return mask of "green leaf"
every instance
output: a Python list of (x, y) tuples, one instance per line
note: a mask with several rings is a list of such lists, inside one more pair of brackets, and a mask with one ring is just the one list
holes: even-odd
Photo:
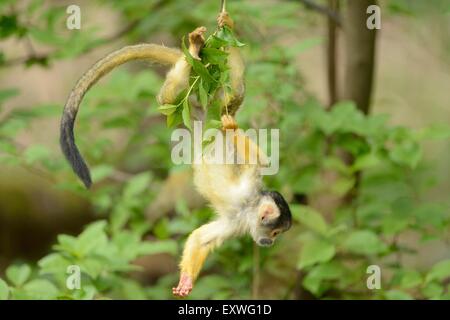
[(8, 89), (0, 90), (0, 104), (9, 99), (12, 97), (16, 96), (19, 94), (19, 90), (15, 88), (11, 88), (13, 89)]
[(111, 216), (111, 219), (110, 226), (113, 233), (117, 233), (121, 228), (123, 228), (129, 219), (131, 215), (131, 211), (129, 206), (126, 205), (126, 203), (122, 202), (115, 206)]
[(191, 122), (190, 111), (190, 107), (187, 99), (186, 99), (183, 104), (183, 108), (182, 115), (183, 121), (186, 127), (191, 130)]
[(61, 275), (66, 273), (67, 269), (68, 266), (71, 265), (71, 262), (58, 253), (52, 253), (39, 260), (38, 265), (40, 267), (39, 272), (40, 275), (49, 274), (57, 274)]
[(320, 234), (324, 235), (327, 233), (328, 227), (324, 219), (321, 214), (312, 208), (307, 206), (299, 205), (293, 205), (292, 208), (292, 212), (294, 219), (295, 219), (306, 226), (310, 229), (319, 233)]
[(427, 298), (432, 299), (436, 299), (440, 297), (444, 292), (444, 287), (440, 284), (434, 281), (427, 283), (421, 290), (422, 294)]
[(408, 165), (410, 168), (414, 169), (418, 164), (422, 156), (422, 151), (420, 145), (416, 142), (407, 140), (395, 145), (391, 150), (389, 156), (395, 163)]
[(174, 255), (176, 255), (178, 246), (176, 241), (172, 240), (159, 240), (161, 241), (149, 242), (147, 241), (142, 243), (139, 247), (138, 252), (139, 255), (151, 255), (161, 253), (168, 253)]
[(327, 281), (341, 279), (344, 273), (344, 268), (340, 265), (334, 262), (330, 262), (322, 264), (316, 266), (311, 269), (303, 280), (303, 286), (309, 291), (318, 297), (322, 295), (325, 290), (330, 287)]
[(100, 259), (94, 258), (84, 258), (83, 260), (79, 262), (80, 269), (91, 277), (95, 279), (103, 272), (101, 271), (108, 270), (111, 266), (111, 265)]
[(450, 278), (450, 259), (446, 259), (435, 264), (429, 272), (427, 273), (425, 281), (428, 283), (434, 280), (442, 281), (445, 279)]
[(387, 249), (386, 243), (385, 245), (372, 230), (359, 230), (351, 233), (344, 242), (343, 245), (344, 248), (349, 251), (357, 254), (368, 255), (379, 254), (385, 252)]
[(167, 116), (173, 114), (176, 110), (178, 106), (176, 105), (168, 104), (166, 104), (158, 107), (158, 111), (163, 114)]
[(43, 160), (48, 158), (50, 153), (50, 152), (46, 146), (35, 144), (26, 149), (24, 153), (24, 155), (26, 163), (31, 164), (35, 163), (35, 162)]
[(317, 278), (323, 280), (332, 280), (339, 279), (342, 275), (345, 270), (341, 265), (333, 261), (325, 263), (321, 264), (320, 264), (314, 267), (309, 271), (308, 275), (311, 277)]
[(437, 203), (421, 203), (414, 211), (414, 215), (417, 220), (417, 224), (423, 226), (427, 225), (431, 225), (437, 228), (445, 227), (445, 222), (447, 218), (448, 220), (448, 215), (446, 207)]
[(77, 300), (93, 300), (98, 291), (97, 290), (94, 286), (90, 285), (83, 285), (83, 287), (78, 290), (75, 290), (73, 293), (73, 297)]
[(0, 135), (8, 136), (9, 137), (13, 137), (17, 135), (20, 131), (26, 128), (27, 128), (28, 124), (24, 119), (16, 118), (11, 118), (6, 120), (6, 121), (1, 123), (0, 128)]
[(181, 44), (182, 50), (185, 56), (188, 63), (192, 66), (194, 58), (192, 56), (189, 51), (187, 47), (186, 46), (185, 39), (183, 36)]
[(385, 235), (393, 235), (407, 229), (410, 223), (408, 218), (392, 216), (392, 214), (387, 216), (383, 217), (382, 222), (382, 233)]
[(107, 236), (105, 232), (106, 226), (107, 226), (106, 221), (101, 220), (90, 224), (78, 237), (76, 247), (77, 245), (77, 251), (80, 256), (84, 256), (103, 246), (107, 243)]
[(151, 176), (149, 172), (144, 172), (134, 176), (133, 178), (128, 181), (123, 192), (124, 198), (132, 198), (136, 197), (140, 195), (145, 191), (146, 191), (149, 185), (151, 178)]
[(64, 251), (71, 254), (76, 254), (77, 248), (77, 240), (74, 236), (67, 235), (61, 234), (63, 235), (58, 235), (57, 240), (58, 238), (58, 244), (54, 245), (54, 249), (60, 251)]
[(4, 14), (0, 15), (0, 39), (9, 37), (13, 35), (17, 35), (19, 37), (25, 33), (26, 29), (20, 25), (18, 17), (16, 14), (11, 14), (9, 15)]
[(4, 280), (0, 278), (0, 300), (7, 300), (9, 296), (9, 292), (10, 290), (8, 285), (7, 284)]
[(233, 32), (229, 27), (225, 26), (221, 28), (220, 28), (216, 34), (218, 38), (226, 42), (228, 46), (239, 47), (245, 46), (245, 44), (239, 41), (235, 36)]
[(109, 165), (100, 165), (93, 167), (91, 171), (92, 180), (95, 181), (99, 181), (106, 178), (110, 176), (114, 173), (114, 167), (113, 167)]
[(30, 266), (29, 266), (25, 264), (21, 265), (13, 265), (7, 268), (6, 273), (7, 279), (16, 286), (19, 287), (25, 283), (29, 278), (31, 274), (31, 270)]
[(374, 152), (370, 152), (362, 155), (359, 155), (356, 160), (353, 164), (352, 166), (352, 170), (357, 171), (370, 168), (377, 166), (380, 162), (381, 160), (379, 156), (375, 153)]
[(220, 121), (221, 113), (221, 109), (220, 102), (217, 100), (213, 101), (212, 101), (208, 107), (206, 112), (206, 122), (207, 124), (211, 122), (212, 121)]
[(208, 70), (202, 62), (196, 59), (193, 59), (192, 62), (192, 67), (195, 73), (201, 77), (201, 79), (205, 81), (205, 83), (213, 83), (217, 81), (211, 76), (211, 75)]
[(298, 270), (315, 264), (316, 263), (321, 263), (326, 262), (332, 259), (335, 254), (335, 248), (333, 244), (323, 239), (311, 239), (304, 244), (301, 252), (299, 260), (297, 264)]
[(146, 300), (147, 298), (146, 294), (144, 289), (138, 282), (130, 280), (123, 280), (121, 284), (121, 289), (124, 295), (125, 300), (126, 299), (133, 300)]
[(187, 62), (192, 66), (194, 73), (201, 77), (201, 79), (205, 81), (206, 83), (215, 82), (215, 79), (210, 75), (208, 70), (202, 62), (198, 60), (193, 58), (188, 49), (186, 48), (184, 39), (183, 38), (182, 45), (182, 49), (185, 55), (186, 59)]
[(208, 96), (207, 92), (203, 86), (203, 81), (201, 81), (199, 87), (199, 94), (200, 102), (203, 108), (206, 109), (208, 104)]
[(48, 300), (49, 299), (54, 299), (58, 296), (59, 291), (53, 283), (47, 280), (43, 279), (36, 279), (27, 283), (23, 288), (24, 290), (31, 298), (36, 299)]
[(355, 184), (355, 179), (353, 178), (347, 178), (343, 177), (336, 180), (331, 187), (331, 189), (332, 193), (341, 196), (345, 195)]
[(183, 108), (177, 108), (175, 112), (167, 116), (167, 127), (171, 128), (183, 122), (182, 117), (180, 110), (179, 112), (179, 110)]
[(312, 165), (310, 166), (306, 166), (297, 172), (292, 175), (292, 181), (291, 185), (293, 190), (297, 193), (310, 193), (316, 189), (320, 178), (319, 173), (319, 167)]
[(400, 274), (400, 279), (399, 283), (400, 287), (404, 289), (408, 289), (416, 287), (422, 284), (422, 276), (418, 271), (414, 270), (403, 270)]
[(205, 44), (205, 46), (209, 48), (213, 48), (218, 49), (227, 45), (227, 41), (224, 40), (215, 35), (211, 35), (207, 40)]
[(387, 291), (385, 294), (386, 299), (391, 300), (413, 300), (413, 296), (412, 298), (408, 293), (398, 290), (389, 290), (391, 291)]
[(219, 65), (223, 65), (226, 63), (228, 55), (225, 51), (215, 48), (204, 48), (201, 50), (202, 60), (205, 63), (207, 63)]

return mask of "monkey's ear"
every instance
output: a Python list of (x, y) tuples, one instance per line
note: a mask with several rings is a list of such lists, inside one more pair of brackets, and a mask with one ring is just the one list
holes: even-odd
[(275, 219), (279, 216), (279, 211), (274, 203), (264, 203), (260, 206), (258, 214), (259, 215), (259, 219), (262, 223), (266, 223)]

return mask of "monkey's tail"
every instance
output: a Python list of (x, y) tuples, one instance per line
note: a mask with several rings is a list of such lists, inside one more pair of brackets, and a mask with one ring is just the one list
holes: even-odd
[(74, 171), (80, 178), (88, 189), (92, 183), (89, 169), (79, 151), (75, 142), (73, 128), (79, 106), (86, 92), (103, 76), (116, 67), (132, 60), (146, 60), (162, 64), (173, 65), (182, 56), (182, 52), (178, 50), (159, 45), (151, 44), (137, 44), (139, 45), (128, 46), (113, 52), (99, 61), (82, 76), (72, 90), (64, 107), (60, 129), (60, 143), (62, 151), (72, 167)]

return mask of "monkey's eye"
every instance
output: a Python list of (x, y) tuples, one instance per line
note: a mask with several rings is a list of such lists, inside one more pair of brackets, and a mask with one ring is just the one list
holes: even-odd
[(272, 237), (276, 237), (279, 233), (280, 235), (280, 230), (276, 230), (272, 232)]

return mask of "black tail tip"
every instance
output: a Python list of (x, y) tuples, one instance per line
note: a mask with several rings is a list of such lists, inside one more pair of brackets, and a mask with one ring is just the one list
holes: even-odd
[(86, 189), (90, 189), (90, 188), (92, 185), (92, 181), (90, 177), (87, 179), (82, 179), (83, 184), (85, 185)]
[(63, 116), (63, 119), (61, 127), (60, 143), (61, 149), (76, 175), (80, 178), (87, 189), (91, 188), (92, 182), (90, 172), (88, 167), (75, 144), (73, 132), (73, 119), (69, 117), (69, 120)]

